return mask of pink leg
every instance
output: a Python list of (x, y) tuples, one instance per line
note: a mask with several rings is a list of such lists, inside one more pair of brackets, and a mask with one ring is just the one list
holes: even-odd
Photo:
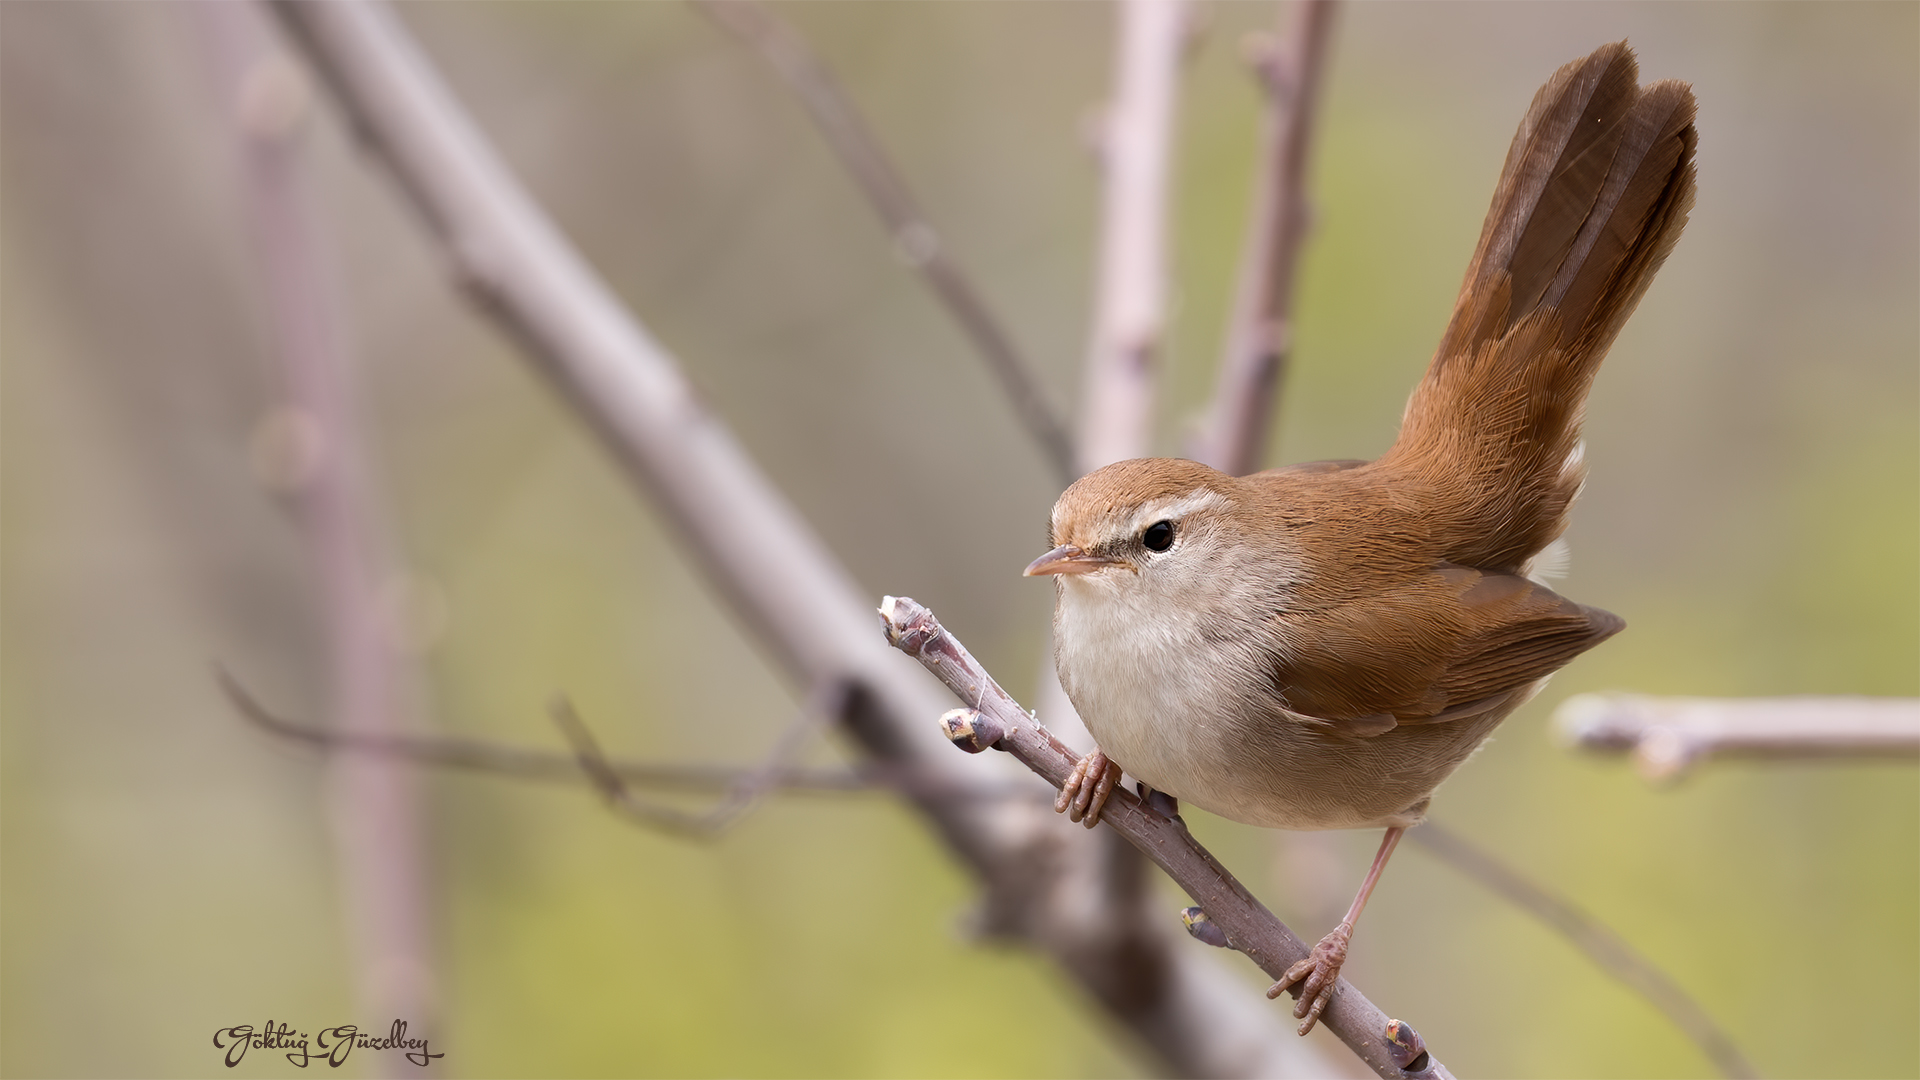
[(1387, 829), (1370, 869), (1351, 906), (1339, 925), (1314, 947), (1307, 958), (1293, 965), (1266, 993), (1270, 1000), (1299, 983), (1294, 1016), (1303, 1020), (1297, 1032), (1304, 1037), (1311, 1030), (1331, 1000), (1356, 922), (1395, 847), (1405, 830), (1401, 826)]
[(1089, 829), (1097, 825), (1102, 811), (1123, 770), (1097, 749), (1078, 761), (1056, 800), (1055, 811), (1069, 813), (1070, 820), (1083, 823)]

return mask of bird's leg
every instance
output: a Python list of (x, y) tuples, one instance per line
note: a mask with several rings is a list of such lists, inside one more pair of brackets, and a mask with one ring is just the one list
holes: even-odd
[(1151, 788), (1142, 780), (1136, 784), (1137, 792), (1143, 803), (1167, 820), (1184, 824), (1179, 815), (1179, 803), (1176, 797), (1165, 792)]
[(1100, 750), (1096, 749), (1078, 761), (1056, 800), (1055, 811), (1068, 813), (1071, 821), (1081, 822), (1091, 830), (1098, 822), (1102, 811), (1123, 770)]
[(1344, 963), (1356, 921), (1394, 849), (1405, 830), (1401, 827), (1392, 827), (1387, 830), (1369, 871), (1348, 911), (1340, 923), (1313, 948), (1307, 958), (1293, 965), (1266, 993), (1270, 1000), (1296, 984), (1300, 985), (1293, 1016), (1302, 1020), (1297, 1033), (1303, 1036), (1310, 1032), (1332, 997), (1340, 970)]

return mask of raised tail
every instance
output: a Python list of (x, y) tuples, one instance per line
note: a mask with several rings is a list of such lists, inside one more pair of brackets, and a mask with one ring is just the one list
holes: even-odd
[(1681, 233), (1694, 197), (1695, 101), (1688, 84), (1670, 80), (1639, 87), (1634, 54), (1620, 41), (1561, 68), (1538, 92), (1513, 141), (1479, 242), (1439, 349), (1408, 405), (1399, 439), (1382, 463), (1415, 471), (1439, 491), (1452, 562), (1493, 570), (1516, 571), (1559, 535), (1584, 475), (1578, 434), (1584, 401), (1599, 363)]

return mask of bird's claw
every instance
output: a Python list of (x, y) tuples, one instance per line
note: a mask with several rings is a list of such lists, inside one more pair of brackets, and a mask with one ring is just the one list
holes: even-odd
[(1310, 1032), (1332, 999), (1341, 969), (1346, 958), (1351, 931), (1342, 924), (1322, 939), (1311, 951), (1308, 957), (1291, 966), (1266, 994), (1270, 1000), (1298, 984), (1297, 1001), (1292, 1015), (1302, 1020), (1297, 1033), (1302, 1036)]
[(1096, 749), (1078, 761), (1056, 799), (1055, 811), (1069, 814), (1070, 821), (1081, 822), (1090, 829), (1097, 825), (1104, 807), (1123, 770), (1102, 752)]

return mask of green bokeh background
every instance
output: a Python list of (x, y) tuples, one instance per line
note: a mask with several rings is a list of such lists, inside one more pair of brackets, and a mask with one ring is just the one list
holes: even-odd
[[(1435, 817), (1576, 898), (1688, 986), (1770, 1076), (1920, 1075), (1920, 781), (1911, 765), (1717, 765), (1672, 791), (1555, 746), (1545, 718), (1570, 693), (1611, 687), (1677, 695), (1917, 694), (1920, 671), (1920, 9), (1910, 4), (1366, 5), (1342, 9), (1313, 169), (1317, 219), (1300, 280), (1298, 345), (1271, 462), (1378, 454), (1445, 318), (1514, 123), (1544, 76), (1602, 41), (1631, 38), (1647, 78), (1689, 78), (1700, 96), (1700, 199), (1687, 235), (1608, 360), (1588, 411), (1590, 485), (1574, 520), (1568, 594), (1625, 615), (1631, 629), (1567, 670), (1439, 794)], [(240, 1022), (349, 1023), (354, 1005), (317, 760), (243, 727), (217, 697), (208, 662), (227, 663), (284, 713), (317, 716), (326, 703), (311, 557), (295, 519), (249, 475), (248, 441), (279, 395), (233, 161), (193, 22), (182, 5), (0, 4), (0, 476), (4, 482), (0, 680), (0, 1071), (10, 1076), (204, 1075), (218, 1070), (211, 1031)], [(981, 367), (910, 275), (773, 76), (694, 13), (672, 4), (443, 4), (402, 10), (491, 137), (866, 589), (923, 599), (1014, 689), (1035, 686), (1051, 592), (1019, 578), (1057, 490)], [(964, 939), (972, 883), (916, 818), (883, 795), (774, 802), (709, 848), (623, 827), (582, 791), (460, 775), (425, 776), (446, 1075), (1129, 1075), (1153, 1068), (1043, 961)], [(564, 688), (623, 756), (748, 761), (770, 742), (793, 698), (598, 449), (506, 343), (464, 309), (383, 172), (367, 168), (326, 113), (309, 148), (350, 300), (373, 453), (408, 566), (445, 598), (446, 630), (418, 659), (430, 726), (556, 748), (541, 703)], [(1112, 12), (1100, 4), (783, 5), (826, 55), (1061, 403), (1078, 398), (1098, 183), (1079, 136), (1106, 83)], [(1413, 1021), (1459, 1076), (1702, 1076), (1710, 1065), (1655, 1012), (1482, 888), (1409, 846), (1374, 897), (1347, 973), (1387, 1010)], [(1207, 393), (1243, 224), (1258, 103), (1238, 59), (1241, 36), (1273, 19), (1268, 5), (1210, 4), (1183, 90), (1177, 179), (1175, 303), (1159, 449), (1175, 453)], [(1197, 819), (1203, 838), (1303, 934), (1330, 925), (1373, 849), (1370, 833), (1297, 838)], [(235, 1075), (298, 1075), (262, 1054)]]

